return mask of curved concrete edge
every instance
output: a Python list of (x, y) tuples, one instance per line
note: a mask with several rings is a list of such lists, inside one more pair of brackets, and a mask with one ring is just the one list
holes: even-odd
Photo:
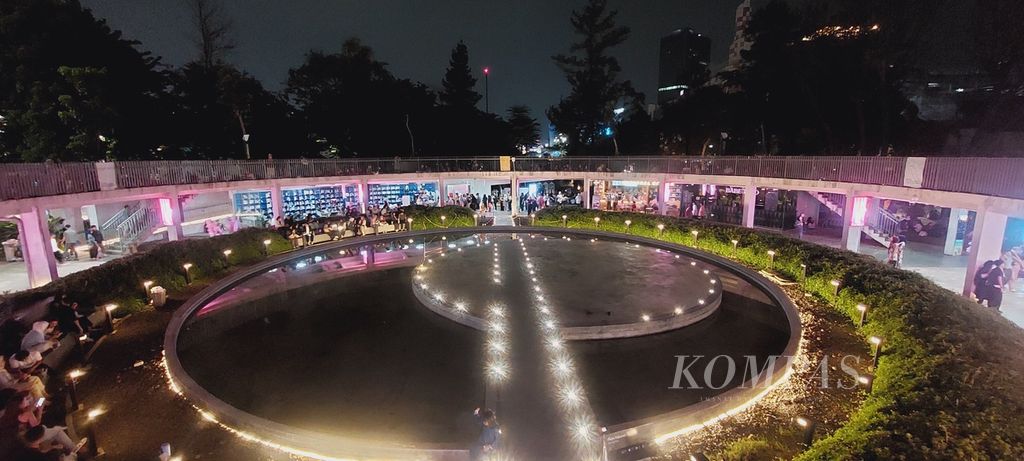
[[(563, 327), (559, 330), (564, 340), (572, 341), (622, 339), (656, 334), (678, 329), (697, 323), (713, 314), (721, 304), (721, 290), (717, 290), (713, 299), (705, 304), (685, 307), (683, 314), (667, 316), (663, 318), (653, 318), (649, 321), (623, 324)], [(425, 291), (420, 284), (412, 280), (412, 291), (421, 304), (431, 311), (454, 322), (482, 331), (486, 330), (486, 321), (479, 317), (460, 312), (447, 302), (438, 300)]]
[(456, 323), (481, 331), (486, 330), (486, 320), (467, 313), (462, 313), (446, 302), (439, 301), (435, 298), (431, 296), (414, 280), (412, 283), (412, 291), (421, 304), (431, 311)]
[[(353, 246), (388, 242), (398, 238), (411, 238), (470, 233), (560, 233), (566, 235), (585, 235), (613, 240), (633, 242), (680, 253), (728, 269), (752, 284), (764, 290), (782, 306), (789, 322), (791, 335), (782, 356), (783, 366), (764, 371), (747, 382), (772, 382), (765, 389), (742, 386), (723, 393), (712, 400), (692, 405), (661, 415), (608, 427), (604, 435), (607, 449), (612, 450), (651, 440), (660, 441), (676, 435), (681, 435), (744, 410), (787, 379), (792, 372), (793, 359), (799, 352), (801, 325), (795, 307), (782, 290), (764, 277), (738, 263), (692, 248), (644, 237), (595, 230), (549, 227), (493, 226), (428, 230), (368, 236), (328, 243), (278, 255), (217, 281), (192, 297), (174, 313), (164, 336), (164, 363), (169, 384), (174, 391), (189, 400), (203, 418), (212, 421), (243, 439), (296, 455), (326, 460), (374, 460), (378, 459), (407, 460), (465, 461), (469, 451), (456, 447), (434, 444), (413, 444), (348, 437), (301, 429), (267, 420), (235, 408), (205, 390), (185, 371), (177, 355), (177, 339), (187, 318), (207, 302), (252, 277), (286, 261), (305, 258), (322, 252)], [(738, 406), (732, 402), (743, 400)]]

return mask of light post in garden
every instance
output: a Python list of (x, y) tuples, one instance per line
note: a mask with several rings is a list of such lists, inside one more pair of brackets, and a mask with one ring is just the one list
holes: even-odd
[(869, 376), (864, 376), (862, 375), (857, 378), (858, 383), (865, 386), (868, 393), (871, 393), (873, 390), (873, 377)]
[(567, 228), (567, 215), (563, 215), (561, 216), (563, 223), (563, 227)]
[(817, 423), (808, 419), (801, 417), (797, 417), (795, 421), (803, 430), (803, 445), (806, 447), (810, 447), (812, 445), (816, 428)]
[(658, 231), (659, 229), (659, 233), (658, 235), (659, 237), (663, 236), (665, 226), (661, 223), (660, 222), (657, 226)]
[(769, 266), (769, 270), (772, 270), (774, 266), (774, 259), (776, 252), (773, 250), (768, 250), (767, 253), (770, 259)]
[(709, 460), (704, 453), (700, 452), (689, 455), (689, 460), (692, 461), (709, 461)]
[(837, 280), (831, 280), (830, 283), (833, 286), (834, 290), (834, 296), (838, 298), (838, 295), (841, 283)]
[(411, 231), (412, 229), (413, 218), (407, 218), (407, 231)]
[(446, 221), (446, 217), (445, 215), (441, 215), (440, 218), (442, 222), (442, 226), (446, 228), (447, 228)]
[(146, 297), (147, 303), (151, 303), (152, 302), (151, 293), (151, 288), (154, 283), (153, 281), (149, 280), (143, 282), (144, 289)]
[(699, 232), (698, 230), (693, 230), (692, 229), (691, 234), (693, 237), (693, 246), (696, 247), (697, 245), (697, 243)]
[(626, 232), (628, 235), (630, 228), (631, 222), (632, 221), (627, 219), (627, 220), (624, 221), (624, 223), (626, 227)]
[(231, 249), (227, 249), (223, 251), (226, 263), (230, 266), (231, 262), (230, 261), (230, 255), (231, 255), (233, 251)]
[(474, 219), (474, 227), (478, 226), (479, 224), (479, 215), (478, 213), (474, 213), (473, 215)]
[(536, 215), (537, 214), (533, 213), (530, 215), (531, 221), (531, 226), (533, 226), (535, 225), (535, 221)]
[(876, 336), (872, 336), (869, 338), (869, 342), (874, 345), (873, 363), (873, 367), (877, 368), (882, 351), (883, 347), (883, 338)]
[(272, 242), (270, 239), (267, 239), (263, 241), (264, 249), (264, 255), (267, 256), (269, 255), (269, 247)]
[(733, 251), (734, 256), (735, 256), (737, 252), (738, 240), (734, 239), (731, 240)]
[(189, 270), (194, 265), (190, 263), (186, 263), (181, 267), (183, 267), (185, 275), (186, 285), (190, 285), (192, 282)]
[(94, 408), (87, 413), (86, 426), (86, 430), (89, 447), (89, 452), (94, 457), (98, 457), (103, 454), (103, 452), (99, 445), (95, 426), (98, 417), (106, 412), (101, 408)]
[(867, 313), (868, 307), (863, 304), (859, 304), (855, 307), (860, 313), (859, 326), (864, 326), (866, 322), (867, 318)]
[(599, 228), (601, 219), (600, 217), (594, 217), (595, 226), (598, 228)]
[(117, 309), (118, 306), (115, 304), (109, 304), (104, 307), (104, 312), (109, 331), (111, 334), (114, 330), (114, 325), (113, 323), (112, 312)]
[(76, 380), (86, 373), (80, 369), (73, 369), (67, 375), (67, 381), (72, 410), (73, 411), (79, 410), (82, 406), (78, 398)]
[(807, 271), (806, 273), (807, 268), (806, 264), (802, 263), (800, 265), (802, 273), (802, 279), (806, 279), (807, 275)]

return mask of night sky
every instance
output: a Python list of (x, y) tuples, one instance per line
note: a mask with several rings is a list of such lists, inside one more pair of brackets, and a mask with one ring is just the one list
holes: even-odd
[[(393, 74), (438, 88), (452, 48), (460, 38), (468, 44), (472, 65), (478, 70), (485, 65), (491, 67), (490, 111), (503, 114), (508, 105), (527, 104), (538, 119), (543, 119), (543, 111), (568, 92), (568, 84), (549, 56), (566, 51), (573, 37), (569, 20), (571, 10), (581, 8), (585, 1), (518, 0), (514, 1), (482, 0), (221, 0), (233, 23), (236, 48), (227, 60), (258, 78), (271, 90), (281, 90), (285, 85), (288, 68), (300, 65), (307, 50), (337, 51), (345, 39), (356, 35), (375, 50), (378, 59), (387, 62)], [(713, 70), (724, 64), (734, 32), (734, 12), (741, 0), (609, 0), (610, 7), (620, 10), (618, 23), (632, 28), (630, 39), (616, 50), (624, 76), (653, 103), (657, 84), (659, 37), (686, 26), (711, 37)], [(83, 4), (129, 38), (142, 42), (141, 47), (163, 58), (164, 63), (179, 66), (195, 57), (193, 42), (188, 6), (175, 0), (82, 0)], [(477, 90), (483, 94), (482, 75)]]

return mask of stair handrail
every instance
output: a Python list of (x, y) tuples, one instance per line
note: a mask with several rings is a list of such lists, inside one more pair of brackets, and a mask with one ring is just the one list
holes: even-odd
[(149, 207), (141, 207), (125, 219), (122, 223), (117, 226), (117, 230), (119, 238), (119, 246), (123, 251), (143, 232), (152, 225), (155, 214)]
[(901, 219), (897, 218), (896, 215), (883, 208), (878, 207), (872, 215), (871, 219), (867, 223), (869, 228), (886, 237), (890, 237), (895, 235), (899, 235)]

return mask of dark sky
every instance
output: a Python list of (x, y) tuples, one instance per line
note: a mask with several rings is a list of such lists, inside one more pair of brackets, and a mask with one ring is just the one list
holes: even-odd
[[(549, 56), (567, 50), (572, 39), (569, 18), (571, 10), (582, 7), (585, 0), (403, 0), (222, 0), (233, 23), (237, 47), (227, 60), (259, 78), (270, 90), (282, 89), (289, 68), (298, 66), (309, 49), (336, 51), (347, 37), (359, 36), (397, 76), (422, 82), (433, 88), (439, 87), (451, 48), (460, 38), (469, 46), (471, 63), (477, 70), (485, 65), (492, 67), (490, 86), (491, 111), (503, 113), (512, 104), (527, 104), (541, 120), (544, 110), (568, 92), (567, 84)], [(713, 68), (724, 64), (734, 31), (734, 12), (741, 0), (610, 0), (610, 5), (620, 12), (618, 23), (632, 28), (630, 39), (616, 50), (624, 74), (651, 102), (655, 99), (659, 37), (679, 28), (690, 27), (711, 37)], [(83, 4), (109, 23), (171, 65), (180, 65), (194, 58), (191, 23), (185, 3), (174, 0), (82, 0)], [(482, 76), (477, 90), (483, 93)]]

